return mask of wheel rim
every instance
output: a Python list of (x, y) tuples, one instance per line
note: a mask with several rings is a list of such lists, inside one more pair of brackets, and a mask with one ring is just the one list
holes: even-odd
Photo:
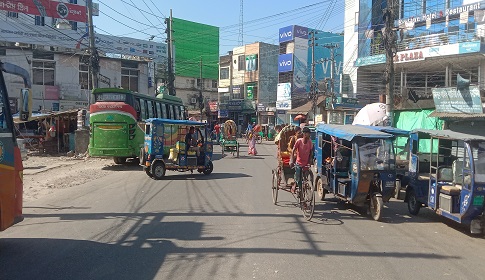
[(301, 205), (304, 217), (308, 220), (312, 218), (314, 211), (315, 198), (313, 194), (313, 188), (309, 182), (308, 181), (303, 184), (302, 185), (303, 189), (302, 193), (303, 197), (302, 205)]
[(411, 193), (408, 199), (408, 204), (412, 211), (415, 211), (417, 203), (416, 198), (414, 194), (415, 193)]
[(273, 173), (272, 189), (272, 193), (273, 203), (275, 204), (277, 203), (278, 189), (278, 179), (276, 173)]
[(162, 165), (158, 165), (156, 166), (155, 167), (154, 172), (153, 172), (155, 176), (159, 178), (162, 177), (163, 177), (164, 173), (164, 167)]
[(381, 203), (377, 202), (380, 198), (375, 195), (374, 195), (371, 200), (370, 203), (370, 211), (372, 216), (374, 220), (379, 220), (381, 215)]

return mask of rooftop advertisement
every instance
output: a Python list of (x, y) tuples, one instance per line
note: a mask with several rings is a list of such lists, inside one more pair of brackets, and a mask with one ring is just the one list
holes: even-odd
[(10, 1), (0, 0), (0, 10), (3, 10), (16, 13), (21, 13), (39, 16), (64, 19), (70, 21), (83, 22), (87, 22), (86, 6), (73, 4), (50, 0), (20, 0)]
[(289, 41), (291, 41), (295, 38), (299, 38), (308, 39), (308, 35), (309, 31), (307, 27), (304, 27), (296, 25), (292, 25), (290, 26), (284, 27), (279, 29), (279, 42), (281, 43)]
[[(74, 49), (85, 49), (89, 47), (88, 34), (74, 30), (63, 29), (62, 32), (54, 28), (47, 26), (43, 26), (33, 25), (26, 29), (25, 26), (6, 21), (0, 21), (0, 34), (2, 41), (58, 47)], [(166, 44), (125, 37), (119, 37), (101, 34), (96, 34), (95, 37), (96, 46), (99, 51), (106, 53), (129, 55), (152, 58), (156, 60), (167, 56)]]

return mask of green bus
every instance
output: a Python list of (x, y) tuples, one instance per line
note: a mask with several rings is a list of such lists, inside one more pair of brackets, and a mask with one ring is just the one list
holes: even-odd
[(116, 88), (98, 88), (93, 91), (95, 104), (90, 105), (90, 135), (88, 151), (90, 156), (95, 157), (113, 157), (116, 164), (122, 164), (129, 158), (136, 158), (140, 155), (140, 151), (143, 147), (144, 141), (144, 128), (145, 120), (151, 118), (159, 118), (179, 120), (186, 119), (186, 110), (180, 98), (164, 94), (160, 94), (155, 97), (137, 93), (127, 90)]

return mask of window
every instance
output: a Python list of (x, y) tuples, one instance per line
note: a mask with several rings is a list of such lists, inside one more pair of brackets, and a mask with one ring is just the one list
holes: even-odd
[(121, 86), (125, 89), (129, 89), (129, 90), (137, 92), (138, 90), (138, 75), (139, 77), (138, 63), (134, 61), (122, 61), (121, 66)]
[[(197, 79), (197, 88), (201, 88), (201, 79)], [(202, 81), (203, 83), (203, 80)]]
[(238, 58), (238, 71), (246, 70), (245, 69), (245, 56), (243, 55), (239, 55)]
[(212, 88), (217, 88), (218, 84), (218, 81), (216, 80), (212, 80)]
[(134, 107), (135, 110), (137, 114), (137, 120), (140, 121), (141, 121), (141, 111), (140, 100), (139, 98), (135, 98)]
[(173, 105), (169, 105), (170, 113), (171, 119), (176, 119), (175, 113), (174, 111), (174, 107)]
[(148, 119), (147, 118), (147, 116), (146, 111), (147, 113), (146, 106), (146, 100), (140, 100), (141, 121), (142, 120)]
[(175, 118), (173, 119), (180, 119), (180, 115), (179, 108), (178, 106), (174, 106), (175, 108), (174, 107), (175, 113)]
[(45, 17), (39, 16), (35, 16), (35, 25), (40, 26), (45, 26)]
[(221, 80), (225, 79), (229, 79), (229, 67), (224, 67), (226, 68), (221, 68), (220, 71), (220, 78)]
[(9, 106), (8, 100), (6, 103), (6, 93), (2, 90), (4, 89), (0, 88), (0, 132), (11, 132), (11, 128), (9, 124), (7, 122), (9, 118), (10, 120), (10, 116), (6, 116), (7, 112), (7, 106)]
[(232, 99), (243, 99), (243, 96), (241, 90), (241, 86), (234, 86), (232, 89)]
[(181, 104), (180, 109), (181, 119), (186, 119), (185, 110), (184, 106), (182, 105)]
[(52, 85), (53, 87), (55, 80), (55, 62), (53, 61), (39, 61), (34, 60), (32, 63), (33, 80), (33, 84), (40, 85)]
[(158, 118), (163, 118), (162, 113), (161, 107), (161, 103), (156, 103), (156, 107), (157, 115)]
[(154, 117), (153, 112), (154, 114), (153, 109), (153, 105), (152, 101), (147, 101), (147, 106), (148, 118), (152, 118)]
[(79, 83), (81, 87), (81, 89), (88, 89), (88, 90), (92, 89), (92, 86), (89, 75), (89, 67), (88, 62), (89, 64), (89, 59), (86, 55), (86, 57), (80, 57), (79, 60)]
[(18, 13), (14, 12), (7, 12), (7, 17), (14, 18), (18, 18)]
[(161, 104), (162, 118), (168, 119), (166, 118), (168, 118), (167, 113), (168, 112), (167, 109), (166, 104)]
[[(77, 22), (73, 21), (69, 21), (69, 25), (70, 24), (72, 30), (77, 30)], [(74, 4), (78, 4), (78, 1), (76, 0), (69, 0), (69, 3)]]

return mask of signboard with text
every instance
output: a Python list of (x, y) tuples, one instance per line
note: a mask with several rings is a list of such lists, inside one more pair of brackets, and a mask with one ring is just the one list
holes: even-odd
[(432, 89), (432, 94), (436, 109), (436, 112), (447, 113), (458, 113), (479, 114), (483, 114), (483, 108), (482, 106), (479, 88), (478, 86), (471, 86), (463, 89), (451, 88), (436, 88)]
[(291, 108), (291, 83), (278, 83), (277, 86), (277, 92), (276, 109), (279, 110), (290, 110)]
[(16, 13), (21, 13), (38, 16), (56, 18), (79, 22), (87, 22), (86, 6), (50, 0), (0, 0), (0, 10), (3, 10)]
[(293, 70), (293, 54), (291, 53), (287, 54), (280, 54), (278, 58), (278, 72), (289, 72)]

